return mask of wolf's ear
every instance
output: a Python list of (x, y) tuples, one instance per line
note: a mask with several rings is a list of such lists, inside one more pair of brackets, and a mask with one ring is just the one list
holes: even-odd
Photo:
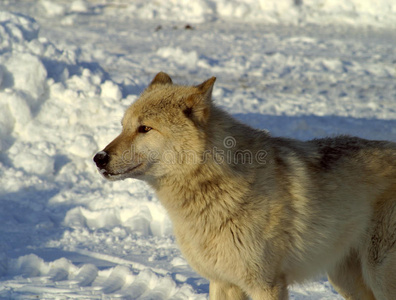
[(210, 99), (208, 100), (211, 100), (211, 96), (214, 84), (216, 80), (216, 77), (211, 77), (211, 78), (196, 86), (205, 96), (206, 97)]
[(216, 76), (211, 78), (196, 86), (195, 85), (196, 92), (189, 96), (186, 100), (186, 107), (183, 112), (188, 117), (201, 124), (205, 124), (209, 117), (211, 105), (212, 92), (214, 84), (216, 80)]
[(163, 72), (159, 72), (154, 78), (151, 82), (149, 86), (150, 87), (151, 87), (158, 84), (163, 84), (161, 85), (167, 84), (171, 84), (173, 83), (171, 77), (167, 74)]

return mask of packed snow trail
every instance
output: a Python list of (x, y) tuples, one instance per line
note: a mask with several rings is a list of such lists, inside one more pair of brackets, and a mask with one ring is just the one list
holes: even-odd
[[(198, 83), (212, 76), (217, 77), (214, 93), (215, 101), (238, 118), (258, 128), (270, 130), (272, 134), (304, 139), (347, 133), (367, 138), (396, 140), (396, 35), (391, 27), (393, 2), (385, 0), (376, 2), (375, 8), (367, 6), (369, 1), (326, 2), (323, 8), (327, 11), (319, 11), (318, 1), (305, 1), (298, 8), (290, 1), (265, 1), (273, 5), (266, 10), (251, 1), (197, 1), (194, 10), (182, 1), (172, 1), (173, 5), (158, 6), (155, 1), (119, 1), (115, 4), (109, 1), (40, 1), (3, 1), (0, 5), (0, 69), (0, 251), (0, 299), (207, 299), (208, 282), (193, 271), (181, 255), (173, 237), (171, 224), (165, 211), (148, 186), (142, 182), (133, 180), (110, 183), (101, 178), (92, 161), (93, 154), (102, 148), (120, 132), (123, 113), (159, 70), (167, 71), (179, 83)], [(340, 299), (325, 278), (306, 285), (291, 287), (291, 299)], [(329, 25), (322, 27), (319, 20), (325, 17)], [(285, 20), (289, 16), (294, 20), (292, 27)], [(353, 27), (344, 25), (353, 21)]]

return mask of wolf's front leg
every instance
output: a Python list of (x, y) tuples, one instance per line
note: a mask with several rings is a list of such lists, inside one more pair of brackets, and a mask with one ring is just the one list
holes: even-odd
[(210, 281), (209, 295), (209, 299), (212, 300), (247, 300), (248, 296), (237, 286), (229, 283), (220, 282), (216, 281)]

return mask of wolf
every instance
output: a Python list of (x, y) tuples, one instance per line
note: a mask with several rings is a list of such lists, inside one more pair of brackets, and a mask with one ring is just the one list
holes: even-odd
[(122, 121), (122, 132), (93, 158), (101, 174), (108, 180), (119, 180), (133, 178), (146, 181), (154, 190), (172, 220), (175, 236), (183, 254), (191, 266), (210, 281), (209, 296), (211, 300), (240, 299), (288, 299), (288, 285), (304, 282), (326, 272), (330, 282), (345, 299), (370, 300), (396, 300), (396, 144), (388, 141), (371, 141), (355, 137), (341, 136), (303, 141), (272, 136), (266, 131), (254, 129), (236, 120), (212, 102), (212, 92), (216, 77), (211, 78), (196, 86), (176, 85), (166, 73), (160, 72), (132, 105), (126, 111)]

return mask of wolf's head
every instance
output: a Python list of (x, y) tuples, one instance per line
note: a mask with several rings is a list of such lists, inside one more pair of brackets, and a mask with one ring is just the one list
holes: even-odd
[(202, 162), (202, 154), (205, 149), (206, 139), (205, 134), (211, 112), (211, 99), (212, 89), (216, 78), (212, 77), (201, 84), (196, 86), (187, 86), (175, 85), (167, 73), (159, 72), (137, 101), (132, 104), (126, 111), (122, 121), (122, 132), (103, 150), (95, 155), (94, 160), (101, 174), (108, 180), (118, 180), (128, 178), (136, 178), (152, 182), (161, 177), (170, 174), (177, 174), (182, 177), (184, 172), (190, 172), (195, 167)]

